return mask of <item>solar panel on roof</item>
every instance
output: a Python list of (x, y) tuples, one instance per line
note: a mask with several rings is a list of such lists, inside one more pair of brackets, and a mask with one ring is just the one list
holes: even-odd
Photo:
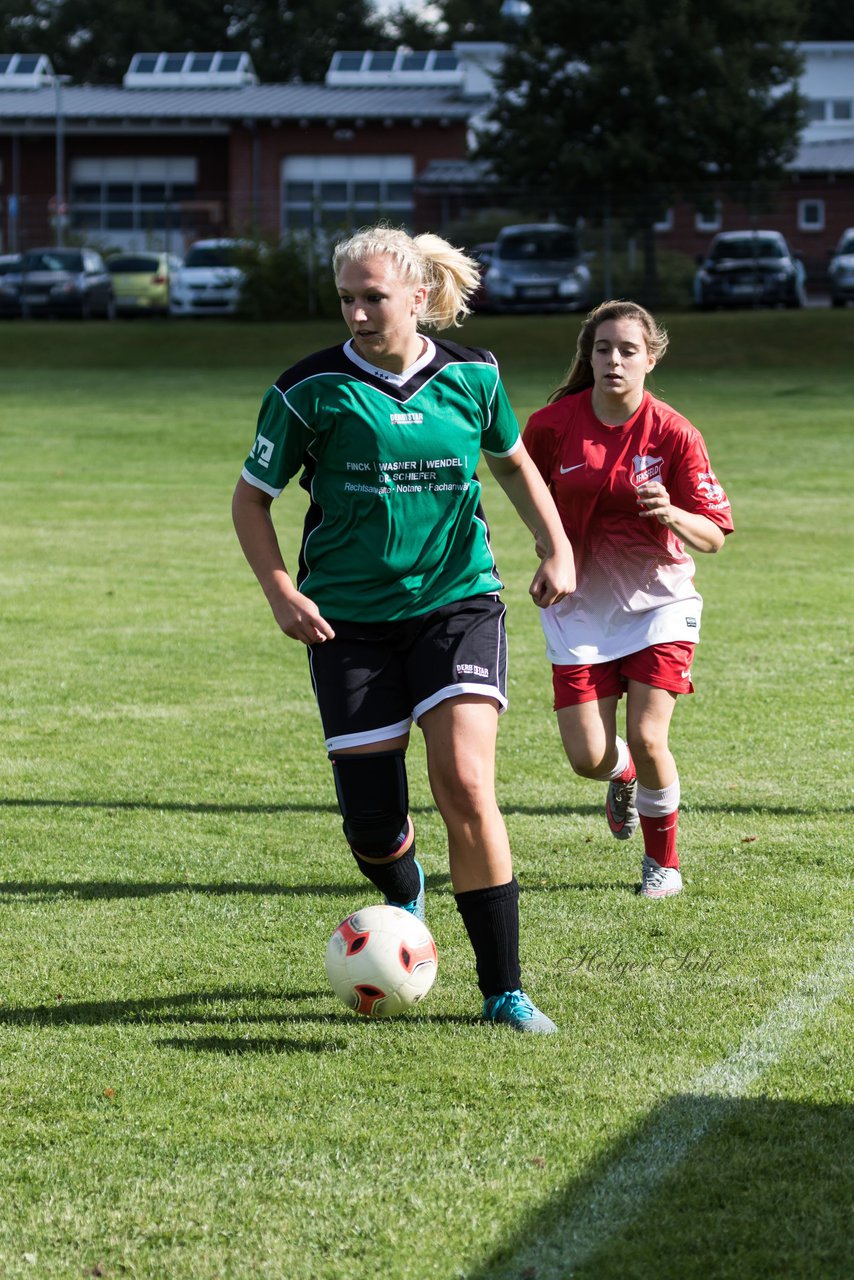
[(258, 82), (248, 53), (227, 51), (223, 52), (179, 52), (139, 53), (134, 55), (123, 81), (125, 88), (167, 87), (175, 88), (235, 87)]
[(54, 81), (54, 73), (49, 59), (43, 54), (2, 54), (0, 58), (0, 73), (3, 89), (28, 89), (41, 87)]
[(333, 55), (325, 83), (331, 87), (361, 87), (373, 84), (378, 86), (389, 87), (398, 84), (412, 87), (417, 85), (443, 87), (462, 83), (463, 72), (457, 55), (450, 51), (416, 51), (400, 48), (396, 51), (377, 50), (360, 53), (355, 51), (337, 52)]
[(363, 60), (365, 55), (361, 52), (357, 53), (343, 52), (335, 55), (335, 64), (338, 69), (349, 71), (358, 71), (361, 69)]

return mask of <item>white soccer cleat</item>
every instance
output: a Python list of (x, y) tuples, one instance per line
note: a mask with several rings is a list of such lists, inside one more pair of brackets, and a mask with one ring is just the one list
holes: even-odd
[(644, 854), (642, 865), (642, 881), (640, 889), (640, 895), (648, 898), (655, 899), (673, 896), (681, 892), (683, 885), (682, 879), (679, 869), (672, 867), (663, 867), (653, 859)]

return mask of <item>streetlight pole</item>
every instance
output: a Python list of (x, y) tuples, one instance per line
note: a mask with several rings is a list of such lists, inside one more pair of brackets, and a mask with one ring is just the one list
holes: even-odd
[(70, 80), (69, 76), (55, 74), (53, 78), (55, 91), (55, 247), (63, 247), (66, 211), (65, 190), (65, 125), (62, 92), (62, 86)]

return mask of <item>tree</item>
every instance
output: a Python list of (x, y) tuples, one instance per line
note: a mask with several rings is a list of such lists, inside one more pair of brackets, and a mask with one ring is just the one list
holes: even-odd
[(607, 30), (600, 10), (558, 0), (539, 0), (504, 63), (490, 129), (480, 140), (480, 153), (489, 159), (498, 177), (522, 192), (531, 208), (565, 217), (615, 218), (644, 238), (647, 300), (655, 302), (656, 280), (654, 224), (675, 201), (688, 198), (701, 207), (725, 189), (755, 206), (781, 177), (794, 153), (802, 123), (802, 103), (796, 84), (802, 61), (795, 47), (801, 16), (799, 0), (690, 0), (676, 0), (664, 7), (656, 0), (617, 0), (607, 9)]
[(262, 81), (280, 82), (296, 79), (307, 81), (322, 81), (335, 50), (363, 50), (388, 47), (382, 32), (382, 23), (367, 0), (260, 0), (227, 0), (224, 11), (228, 21), (229, 48), (248, 50)]
[(205, 0), (91, 0), (0, 0), (0, 52), (46, 52), (57, 72), (70, 75), (76, 82), (119, 83), (135, 52), (178, 52), (227, 50), (248, 51), (262, 81), (322, 80), (335, 49), (389, 47), (380, 20), (367, 0), (245, 0), (228, 0), (222, 7)]
[(817, 41), (854, 41), (854, 9), (849, 0), (809, 0), (807, 7), (808, 10), (801, 35), (802, 40)]
[(449, 48), (456, 42), (505, 42), (514, 40), (517, 33), (518, 21), (506, 13), (505, 0), (440, 0), (425, 7), (400, 1), (385, 11), (383, 21), (385, 33), (397, 43), (414, 49)]

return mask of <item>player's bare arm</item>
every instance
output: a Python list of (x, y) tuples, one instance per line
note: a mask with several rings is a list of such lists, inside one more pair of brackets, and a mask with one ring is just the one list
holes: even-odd
[(299, 592), (288, 572), (281, 553), (270, 510), (272, 498), (268, 495), (240, 477), (231, 500), (233, 521), (242, 550), (262, 588), (278, 625), (286, 635), (307, 645), (319, 643), (334, 637), (334, 630), (321, 615), (313, 601)]
[(529, 593), (537, 606), (544, 608), (563, 599), (574, 591), (576, 585), (574, 555), (551, 495), (536, 466), (525, 448), (521, 447), (508, 456), (500, 457), (485, 455), (490, 470), (522, 519), (534, 536), (537, 553), (542, 559), (529, 588)]
[(639, 514), (641, 518), (654, 518), (671, 530), (688, 546), (700, 553), (715, 553), (723, 546), (725, 534), (717, 525), (702, 514), (689, 512), (677, 507), (671, 503), (667, 489), (659, 482), (650, 482), (639, 487), (637, 491), (637, 498), (640, 509)]

